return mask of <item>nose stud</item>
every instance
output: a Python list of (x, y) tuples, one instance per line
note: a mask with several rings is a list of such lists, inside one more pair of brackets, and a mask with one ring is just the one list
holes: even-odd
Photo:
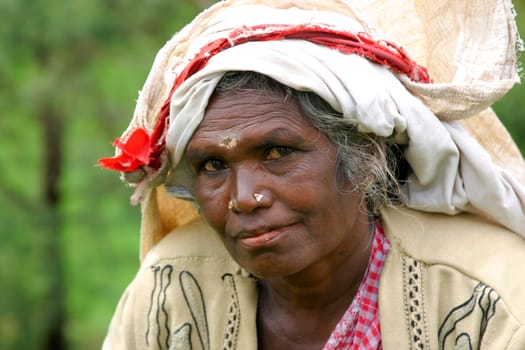
[[(227, 206), (227, 207), (230, 211), (234, 212), (238, 211), (236, 204), (233, 200), (229, 200)], [(264, 199), (264, 195), (259, 193), (254, 193), (253, 196), (256, 202), (259, 203)]]
[(263, 200), (264, 196), (263, 194), (258, 193), (254, 193), (253, 196), (258, 204), (260, 202)]

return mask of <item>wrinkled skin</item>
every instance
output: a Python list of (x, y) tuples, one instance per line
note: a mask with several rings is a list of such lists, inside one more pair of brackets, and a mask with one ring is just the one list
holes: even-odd
[[(325, 135), (306, 121), (297, 105), (292, 101), (251, 89), (228, 95), (220, 94), (213, 97), (209, 104), (203, 120), (188, 144), (186, 156), (196, 176), (196, 195), (203, 214), (211, 226), (217, 231), (231, 255), (240, 265), (261, 279), (259, 319), (261, 348), (321, 348), (331, 331), (350, 303), (365, 271), (369, 257), (371, 236), (367, 214), (360, 194), (336, 167), (336, 150)], [(235, 206), (231, 209), (227, 208), (230, 200)]]

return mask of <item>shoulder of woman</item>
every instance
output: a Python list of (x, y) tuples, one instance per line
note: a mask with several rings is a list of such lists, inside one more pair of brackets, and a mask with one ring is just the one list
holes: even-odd
[(425, 265), (429, 273), (434, 270), (435, 276), (434, 282), (442, 281), (447, 273), (453, 272), (453, 274), (473, 283), (481, 283), (493, 289), (512, 308), (513, 312), (520, 323), (525, 324), (525, 299), (522, 294), (525, 289), (525, 239), (517, 234), (499, 225), (489, 222), (478, 216), (471, 214), (448, 215), (404, 209), (389, 209), (382, 212), (382, 216), (385, 232), (392, 245), (391, 252), (404, 256)]
[(525, 238), (497, 224), (488, 221), (476, 215), (465, 213), (454, 215), (438, 214), (406, 209), (394, 208), (383, 210), (381, 214), (387, 236), (395, 247), (428, 264), (439, 263), (448, 263), (459, 268), (466, 268), (479, 266), (485, 269), (490, 265), (497, 265), (494, 260), (500, 261), (511, 266), (521, 267), (525, 258)]
[[(407, 348), (408, 344), (433, 348), (451, 348), (462, 342), (487, 346), (491, 349), (521, 349), (525, 344), (525, 299), (522, 294), (525, 289), (525, 239), (503, 227), (490, 223), (475, 215), (463, 214), (453, 216), (427, 213), (404, 209), (389, 209), (381, 212), (385, 233), (392, 245), (382, 273), (380, 285), (380, 308), (382, 312), (381, 326), (385, 348)], [(395, 326), (401, 323), (408, 325), (404, 331)]]
[(202, 218), (197, 218), (184, 225), (175, 228), (158, 242), (148, 253), (145, 257), (141, 265), (142, 269), (148, 269), (152, 266), (164, 261), (173, 260), (209, 259), (217, 259), (232, 262), (232, 260), (219, 237), (207, 223)]
[[(111, 322), (104, 344), (104, 349), (164, 348), (159, 344), (168, 344), (178, 349), (189, 348), (188, 344), (202, 342), (204, 348), (220, 348), (224, 340), (238, 330), (232, 320), (240, 319), (241, 313), (248, 323), (255, 323), (255, 306), (256, 291), (255, 280), (241, 269), (229, 256), (221, 241), (203, 220), (195, 220), (172, 231), (156, 244), (145, 257), (137, 274), (123, 295)], [(254, 338), (250, 336), (237, 337), (236, 342), (250, 342)], [(229, 323), (234, 325), (228, 328)]]

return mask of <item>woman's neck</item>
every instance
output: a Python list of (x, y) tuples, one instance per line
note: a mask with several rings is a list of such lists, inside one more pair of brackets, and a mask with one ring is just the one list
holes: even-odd
[(366, 271), (372, 248), (372, 236), (370, 235), (354, 250), (352, 255), (348, 257), (342, 256), (340, 264), (336, 266), (317, 265), (292, 276), (259, 280), (258, 328), (260, 349), (321, 349), (352, 301), (356, 293)]

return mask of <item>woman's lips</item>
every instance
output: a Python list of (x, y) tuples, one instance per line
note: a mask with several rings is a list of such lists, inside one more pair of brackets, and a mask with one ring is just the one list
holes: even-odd
[(283, 227), (272, 229), (264, 232), (253, 234), (242, 235), (239, 239), (240, 244), (245, 248), (251, 249), (267, 247), (274, 243), (278, 239), (282, 236), (290, 232), (293, 225), (288, 225)]

